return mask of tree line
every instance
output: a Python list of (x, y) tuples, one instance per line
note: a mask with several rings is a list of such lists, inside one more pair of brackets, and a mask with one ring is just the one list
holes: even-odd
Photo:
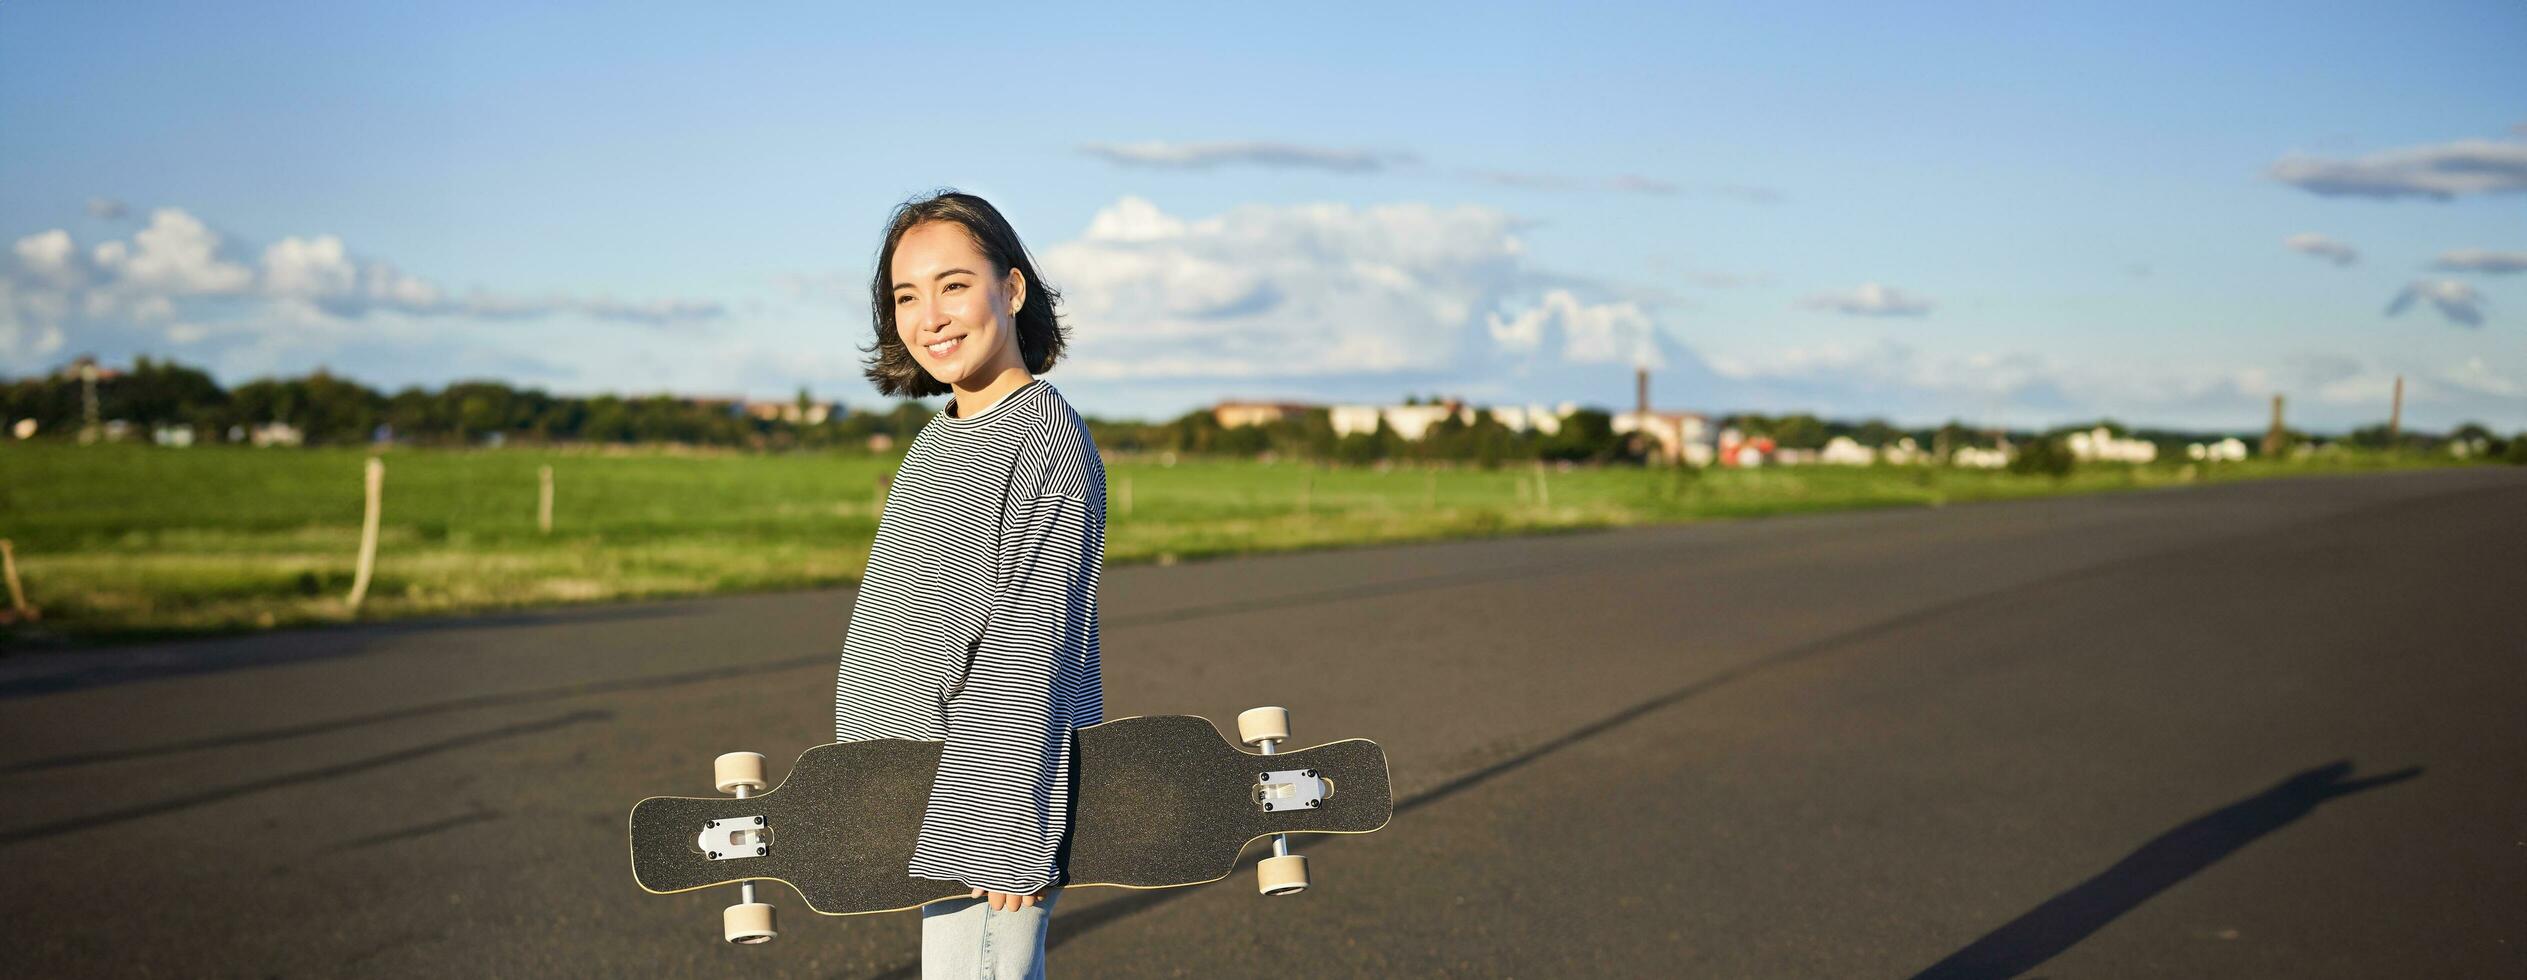
[[(902, 399), (883, 412), (843, 411), (819, 423), (759, 418), (728, 402), (672, 396), (562, 395), (485, 380), (386, 392), (320, 369), (300, 377), (259, 379), (226, 389), (204, 371), (167, 360), (140, 357), (128, 370), (107, 373), (96, 381), (97, 419), (121, 421), (147, 434), (169, 426), (191, 428), (197, 441), (218, 442), (271, 422), (292, 425), (309, 444), (363, 444), (386, 438), (411, 444), (463, 446), (489, 442), (675, 444), (771, 449), (901, 450), (939, 410), (931, 403)], [(1418, 440), (1406, 439), (1381, 419), (1373, 432), (1336, 433), (1327, 408), (1315, 407), (1267, 424), (1227, 427), (1207, 408), (1157, 422), (1087, 418), (1092, 436), (1108, 452), (1297, 457), (1357, 464), (1388, 460), (1465, 462), (1488, 466), (1514, 462), (1642, 463), (1650, 449), (1639, 437), (1614, 432), (1612, 413), (1588, 406), (1563, 417), (1555, 433), (1512, 430), (1485, 411), (1442, 417)], [(2183, 459), (2185, 445), (2233, 434), (2130, 428), (2109, 420), (2037, 431), (2005, 431), (1952, 421), (1933, 427), (1901, 427), (1881, 419), (1844, 422), (1808, 414), (1737, 413), (1710, 420), (1713, 433), (1728, 427), (1788, 449), (1814, 450), (1841, 436), (1875, 449), (1911, 440), (1919, 450), (1943, 456), (1960, 448), (2043, 445), (2054, 451), (2062, 434), (2105, 426), (2113, 435), (2156, 442), (2162, 459)], [(75, 437), (87, 419), (85, 383), (74, 369), (0, 382), (0, 411), (8, 424), (31, 418), (41, 438)], [(2471, 422), (2442, 436), (2378, 425), (2355, 430), (2342, 441), (2364, 449), (2441, 450), (2454, 441), (2481, 455), (2527, 457), (2527, 438), (2505, 439)], [(812, 402), (804, 389), (796, 396), (802, 419)], [(2288, 442), (2311, 442), (2308, 433), (2290, 432)], [(2253, 446), (2261, 433), (2234, 433)]]

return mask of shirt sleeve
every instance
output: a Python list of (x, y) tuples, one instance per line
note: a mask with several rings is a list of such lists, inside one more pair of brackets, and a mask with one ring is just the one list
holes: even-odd
[(911, 875), (1011, 893), (1033, 893), (1058, 879), (1057, 854), (1068, 826), (1075, 727), (1098, 698), (1095, 658), (1095, 592), (1104, 534), (1087, 501), (1064, 493), (1030, 497), (1013, 511), (995, 547), (991, 607), (962, 686), (947, 699), (945, 743), (909, 869)]

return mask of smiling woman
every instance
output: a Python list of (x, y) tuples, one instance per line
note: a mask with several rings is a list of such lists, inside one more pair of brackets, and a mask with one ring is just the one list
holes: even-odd
[(1047, 372), (1063, 354), (1068, 336), (1055, 311), (1061, 295), (1037, 274), (1034, 261), (1006, 219), (982, 197), (944, 191), (900, 206), (889, 223), (871, 284), (874, 337), (867, 374), (882, 394), (918, 397), (989, 387), (1013, 369), (1030, 374)]
[(915, 437), (888, 493), (843, 646), (835, 698), (836, 740), (911, 738), (945, 742), (907, 876), (965, 882), (974, 898), (924, 908), (925, 976), (1040, 976), (1047, 915), (1063, 873), (1059, 857), (1069, 828), (1074, 730), (1103, 720), (1095, 593), (1105, 552), (1105, 471), (1086, 425), (1057, 390), (1032, 375), (1050, 369), (1065, 347), (1056, 290), (1041, 280), (1017, 235), (997, 210), (977, 196), (945, 192), (900, 206), (889, 224), (872, 283), (874, 342), (867, 374), (883, 394), (917, 397), (947, 393), (953, 398)]

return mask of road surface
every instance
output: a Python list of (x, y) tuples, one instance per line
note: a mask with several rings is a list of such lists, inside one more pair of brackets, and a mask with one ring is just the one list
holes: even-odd
[[(2527, 468), (2255, 482), (2185, 490), (1436, 544), (1108, 570), (1103, 609), (1109, 716), (1291, 707), (1297, 742), (1374, 737), (1390, 750), (1400, 810), (1382, 834), (1303, 842), (1319, 887), (1294, 899), (1255, 896), (1250, 873), (1192, 890), (1072, 892), (1055, 915), (1053, 968), (1071, 976), (2366, 977), (2527, 975)], [(785, 761), (828, 735), (832, 664), (853, 595), (830, 590), (296, 632), (0, 660), (0, 861), (13, 976), (914, 976), (917, 917), (818, 918), (778, 887), (785, 936), (760, 948), (718, 942), (723, 890), (664, 897), (641, 893), (627, 872), (623, 816), (645, 794), (708, 794), (711, 756), (745, 748)]]

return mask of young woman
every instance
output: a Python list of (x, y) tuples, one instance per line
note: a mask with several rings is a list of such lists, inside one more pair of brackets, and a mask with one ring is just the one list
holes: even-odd
[(924, 976), (1041, 976), (1046, 921), (1062, 871), (1057, 862), (1069, 823), (1074, 729), (1103, 720), (1096, 596), (1104, 546), (1105, 479), (1099, 455), (1082, 420), (1057, 390), (1034, 376), (1052, 367), (1067, 340), (1054, 308), (1057, 300), (1004, 216), (978, 196), (944, 192), (900, 205), (888, 225), (872, 285), (875, 339), (867, 375), (888, 396), (953, 396), (912, 442), (886, 500), (844, 644), (836, 693), (836, 738), (846, 740), (891, 737), (945, 741), (908, 876), (965, 883), (974, 897), (924, 909)]

